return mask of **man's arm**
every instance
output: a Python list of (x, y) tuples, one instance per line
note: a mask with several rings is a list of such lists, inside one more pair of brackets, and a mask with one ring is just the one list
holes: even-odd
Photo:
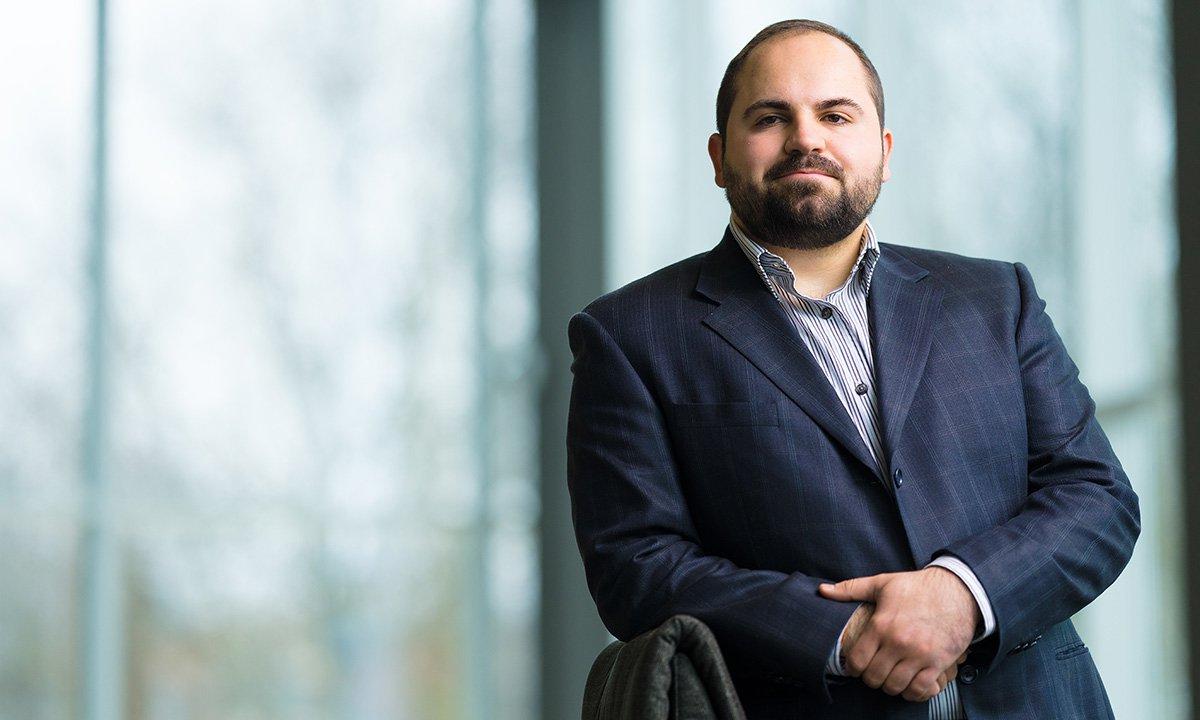
[(1028, 445), (1029, 497), (1017, 515), (998, 527), (951, 544), (943, 549), (969, 566), (986, 590), (997, 619), (997, 642), (988, 669), (1021, 643), (1032, 639), (1052, 624), (1064, 620), (1090, 602), (1114, 581), (1129, 559), (1140, 530), (1139, 501), (1094, 414), (1095, 406), (1047, 313), (1025, 265), (1014, 264), (1021, 295), (1021, 309), (1016, 335), (1024, 394)]
[[(986, 671), (1022, 644), (1036, 639), (1042, 629), (1069, 617), (1110, 585), (1127, 562), (1140, 529), (1137, 497), (1094, 416), (1094, 405), (1047, 314), (1025, 266), (1017, 262), (1015, 269), (1021, 298), (1016, 337), (1024, 395), (1029, 454), (1029, 496), (1019, 512), (1006, 523), (943, 548), (931, 564), (952, 571), (970, 591), (978, 607), (983, 631), (975, 640), (997, 633), (984, 655)], [(913, 675), (905, 695), (930, 687), (930, 675), (945, 665), (945, 652), (935, 658), (932, 643), (896, 648), (895, 637), (875, 641), (871, 622), (862, 631), (866, 643), (851, 642), (848, 672), (866, 677), (869, 670), (880, 676), (867, 683), (875, 687), (882, 674), (875, 666), (882, 654), (892, 673), (887, 679), (892, 692)], [(899, 582), (906, 587), (920, 586), (917, 572), (855, 578), (821, 589), (823, 596), (841, 600), (878, 601)], [(953, 626), (962, 641), (960, 623), (934, 619), (934, 625)], [(939, 599), (929, 597), (914, 604), (919, 607)], [(891, 643), (893, 650), (876, 652)], [(900, 626), (912, 630), (908, 621)]]
[(625, 641), (660, 624), (670, 616), (681, 612), (699, 618), (713, 630), (732, 668), (792, 682), (810, 694), (830, 700), (824, 672), (826, 659), (856, 605), (822, 599), (816, 591), (820, 580), (802, 574), (740, 568), (727, 559), (705, 553), (689, 513), (660, 410), (644, 383), (608, 331), (590, 314), (578, 313), (568, 325), (574, 373), (567, 433), (569, 487), (576, 535), (591, 592), (604, 623), (615, 636)]
[(1016, 336), (1023, 387), (1028, 446), (1028, 498), (1018, 513), (1004, 524), (953, 543), (933, 554), (947, 553), (965, 562), (985, 589), (996, 619), (996, 639), (983, 669), (987, 671), (1023, 642), (1031, 641), (1045, 629), (1071, 616), (1108, 588), (1128, 562), (1141, 527), (1136, 494), (1095, 417), (1095, 406), (1047, 313), (1025, 265), (1014, 264), (1022, 301)]

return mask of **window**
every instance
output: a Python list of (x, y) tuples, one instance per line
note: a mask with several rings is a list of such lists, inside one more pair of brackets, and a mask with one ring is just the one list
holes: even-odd
[[(482, 717), (524, 718), (534, 699), (536, 597), (533, 333), (533, 211), (530, 124), (531, 9), (521, 0), (440, 3), (200, 2), (166, 4), (135, 0), (110, 5), (107, 62), (94, 58), (95, 10), (59, 3), (28, 6), (22, 22), (5, 24), (2, 84), (20, 113), (0, 139), (4, 211), (6, 354), (3, 469), (2, 623), (13, 629), (0, 648), (0, 715), (17, 717), (275, 718)], [(88, 274), (93, 76), (98, 73), (108, 88), (107, 222), (98, 236), (108, 257), (100, 288), (108, 313), (97, 325)], [(100, 449), (87, 463), (79, 460), (86, 437)], [(97, 327), (103, 354), (87, 353)]]

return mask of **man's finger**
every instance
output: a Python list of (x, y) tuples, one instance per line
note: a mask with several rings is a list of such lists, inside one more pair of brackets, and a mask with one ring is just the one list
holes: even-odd
[(879, 639), (876, 633), (872, 632), (869, 627), (859, 633), (849, 647), (843, 646), (843, 652), (844, 658), (843, 669), (848, 677), (859, 677), (870, 664), (874, 658), (879, 648)]
[(879, 651), (875, 652), (867, 667), (862, 672), (861, 679), (867, 686), (873, 689), (880, 689), (895, 667), (901, 659), (894, 652), (882, 647)]
[(916, 674), (902, 695), (903, 698), (912, 702), (925, 702), (941, 692), (949, 682), (944, 672), (938, 676), (936, 669), (927, 667)]
[(871, 602), (875, 601), (882, 579), (884, 575), (871, 576), (848, 579), (835, 584), (823, 583), (819, 586), (819, 593), (827, 599), (842, 601), (862, 601)]
[[(922, 670), (921, 665), (914, 659), (903, 659), (893, 667), (881, 687), (884, 692), (893, 696), (902, 694), (914, 681), (917, 676)], [(917, 690), (923, 693), (936, 688), (934, 682), (935, 678), (930, 677), (923, 680)]]
[(943, 671), (938, 677), (938, 681), (939, 692), (943, 689), (953, 680), (954, 680), (957, 674), (957, 665), (953, 665)]
[[(937, 677), (935, 682), (936, 686), (936, 692), (921, 700), (914, 686), (918, 679), (914, 677), (914, 684), (910, 684), (909, 690), (902, 696), (906, 699), (916, 702), (921, 702), (941, 693), (957, 675), (957, 664), (955, 664), (940, 673)], [(911, 698), (909, 691), (914, 692)], [(925, 669), (932, 671), (933, 667)]]

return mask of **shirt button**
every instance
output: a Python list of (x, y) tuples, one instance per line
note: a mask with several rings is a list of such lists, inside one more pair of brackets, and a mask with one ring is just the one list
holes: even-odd
[(829, 319), (833, 313), (832, 309), (827, 306), (821, 307), (820, 313), (821, 317), (825, 319)]
[(894, 485), (898, 488), (904, 483), (902, 469), (896, 468), (893, 473)]
[(868, 389), (866, 384), (860, 382), (855, 388), (855, 392), (860, 395), (862, 395), (866, 393)]

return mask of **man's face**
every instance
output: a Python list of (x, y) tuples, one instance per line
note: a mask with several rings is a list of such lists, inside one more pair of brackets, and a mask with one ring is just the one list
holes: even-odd
[(891, 131), (881, 132), (878, 115), (871, 98), (865, 69), (853, 51), (839, 40), (822, 33), (813, 32), (772, 39), (755, 49), (742, 69), (723, 141), (715, 133), (708, 143), (718, 185), (724, 188), (736, 218), (759, 242), (796, 249), (814, 249), (831, 245), (851, 234), (863, 222), (877, 198), (881, 184), (891, 176), (888, 165), (892, 142)]

